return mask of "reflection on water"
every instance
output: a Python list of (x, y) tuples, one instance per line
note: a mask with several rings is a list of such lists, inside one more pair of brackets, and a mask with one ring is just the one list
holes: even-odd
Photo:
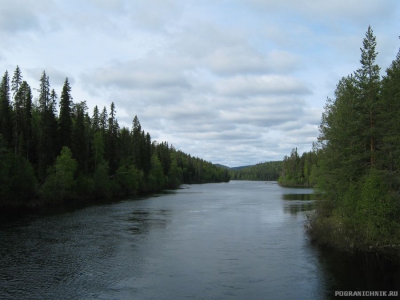
[(356, 258), (352, 257), (343, 253), (336, 252), (329, 249), (317, 252), (319, 265), (325, 274), (324, 279), (326, 287), (325, 292), (326, 299), (337, 299), (334, 297), (335, 291), (400, 291), (400, 269), (381, 258), (372, 255), (368, 256), (362, 255)]
[(300, 212), (302, 212), (311, 211), (315, 209), (315, 201), (292, 201), (288, 203), (285, 203), (284, 206), (284, 211), (285, 213), (296, 214)]
[(315, 194), (313, 194), (311, 189), (307, 189), (308, 193), (304, 193), (304, 189), (292, 189), (293, 193), (283, 194), (281, 195), (281, 199), (284, 200), (284, 212), (290, 214), (295, 215), (301, 212), (311, 211), (315, 209), (315, 198), (316, 200)]
[(304, 193), (286, 194), (282, 194), (282, 199), (285, 200), (298, 200), (302, 201), (307, 200), (315, 200), (315, 194), (311, 193)]

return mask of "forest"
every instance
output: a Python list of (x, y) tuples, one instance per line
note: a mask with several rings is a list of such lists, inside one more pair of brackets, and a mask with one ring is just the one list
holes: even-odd
[(316, 174), (318, 158), (317, 151), (304, 152), (300, 157), (296, 148), (294, 148), (289, 156), (284, 157), (278, 181), (280, 185), (284, 186), (299, 187), (313, 187), (316, 182)]
[(266, 181), (274, 181), (278, 180), (282, 167), (282, 161), (273, 161), (267, 162), (257, 164), (252, 166), (241, 168), (237, 170), (232, 170), (231, 168), (230, 175), (232, 180), (243, 180)]
[(70, 83), (66, 77), (60, 96), (50, 87), (49, 78), (44, 70), (41, 76), (37, 99), (33, 100), (32, 89), (24, 79), (17, 65), (11, 80), (6, 70), (0, 84), (0, 206), (31, 206), (87, 198), (92, 199), (129, 196), (142, 192), (151, 192), (160, 190), (177, 188), (182, 183), (201, 183), (230, 181), (229, 172), (206, 161), (177, 150), (166, 142), (152, 141), (149, 133), (143, 130), (137, 116), (133, 117), (132, 128), (119, 127), (114, 103), (110, 104), (109, 112), (105, 106), (101, 111), (96, 105), (90, 117), (85, 101), (73, 102)]
[(303, 164), (296, 151), (292, 151), (290, 157), (285, 157), (283, 172), (280, 178), (280, 182), (315, 184), (316, 190), (321, 199), (315, 213), (310, 217), (306, 227), (312, 238), (320, 244), (330, 246), (343, 251), (352, 253), (367, 252), (384, 255), (398, 261), (400, 256), (400, 51), (387, 69), (384, 76), (380, 76), (380, 67), (376, 62), (376, 39), (370, 26), (363, 40), (361, 51), (360, 67), (351, 74), (341, 79), (336, 87), (334, 99), (328, 98), (322, 116), (318, 141), (313, 147), (313, 151), (307, 154)]

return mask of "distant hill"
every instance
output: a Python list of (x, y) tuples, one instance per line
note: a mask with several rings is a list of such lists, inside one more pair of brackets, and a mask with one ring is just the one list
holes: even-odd
[(231, 167), (233, 168), (220, 164), (214, 164), (215, 166), (226, 169), (233, 171), (241, 170), (242, 169), (252, 167), (255, 165), (240, 166), (236, 167)]
[(221, 168), (230, 170), (232, 169), (224, 165), (218, 164), (212, 164), (214, 165)]
[(282, 170), (283, 161), (271, 161), (269, 162), (260, 163), (255, 165), (231, 168), (231, 180), (271, 180), (273, 181), (278, 180), (280, 173)]
[(245, 166), (241, 166), (229, 168), (233, 171), (235, 171), (240, 170), (246, 168), (248, 168), (253, 166), (255, 165), (249, 165)]

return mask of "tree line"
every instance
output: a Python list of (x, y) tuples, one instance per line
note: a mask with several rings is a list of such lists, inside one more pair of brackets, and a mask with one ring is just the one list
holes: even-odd
[(278, 180), (282, 167), (282, 161), (271, 161), (257, 164), (253, 166), (246, 167), (238, 170), (231, 170), (230, 175), (232, 180), (243, 180), (266, 181), (274, 181)]
[[(346, 251), (354, 252), (358, 251), (380, 253), (399, 259), (400, 237), (400, 51), (387, 69), (384, 76), (380, 76), (380, 68), (376, 61), (376, 39), (370, 26), (366, 33), (361, 50), (360, 68), (340, 80), (335, 91), (335, 97), (327, 100), (321, 122), (318, 143), (313, 155), (318, 158), (312, 179), (322, 199), (315, 214), (310, 218), (307, 228), (313, 238), (320, 243)], [(294, 166), (295, 152), (286, 161), (292, 161), (292, 169), (297, 170)]]
[(143, 130), (137, 116), (133, 117), (132, 128), (119, 126), (114, 103), (110, 104), (109, 112), (105, 106), (101, 111), (96, 105), (90, 117), (86, 101), (73, 102), (70, 83), (66, 77), (60, 97), (51, 89), (48, 75), (43, 70), (38, 90), (39, 97), (33, 101), (32, 89), (23, 78), (20, 69), (17, 65), (10, 83), (9, 73), (5, 72), (0, 85), (0, 205), (20, 205), (30, 203), (56, 202), (79, 198), (99, 198), (135, 194), (139, 192), (149, 192), (167, 188), (175, 188), (184, 183), (199, 183), (229, 181), (229, 172), (215, 166), (211, 163), (178, 150), (166, 142), (152, 141), (149, 133)]
[(280, 173), (278, 177), (279, 184), (284, 186), (313, 187), (316, 182), (316, 178), (318, 162), (318, 152), (314, 150), (315, 151), (304, 152), (300, 157), (296, 149), (298, 148), (293, 148), (290, 156), (285, 156), (283, 160), (282, 167)]

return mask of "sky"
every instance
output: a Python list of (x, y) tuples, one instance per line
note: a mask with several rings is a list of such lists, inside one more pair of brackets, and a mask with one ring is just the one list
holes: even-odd
[(381, 67), (381, 76), (395, 58), (400, 46), (400, 1), (396, 0), (278, 0), (196, 0), (0, 0), (0, 73), (8, 71), (11, 77), (18, 64), (24, 78), (32, 88), (38, 88), (40, 76), (44, 70), (49, 77), (51, 86), (60, 96), (64, 80), (68, 77), (74, 102), (86, 101), (91, 116), (95, 105), (101, 109), (106, 106), (109, 113), (111, 101), (115, 104), (119, 125), (131, 128), (133, 117), (137, 115), (143, 128), (156, 142), (167, 141), (177, 149), (212, 162), (232, 167), (282, 159), (296, 147), (299, 153), (310, 151), (319, 134), (318, 127), (327, 97), (334, 97), (335, 86), (341, 78), (355, 72), (360, 66), (360, 48), (367, 29), (371, 27), (377, 39), (377, 62)]

